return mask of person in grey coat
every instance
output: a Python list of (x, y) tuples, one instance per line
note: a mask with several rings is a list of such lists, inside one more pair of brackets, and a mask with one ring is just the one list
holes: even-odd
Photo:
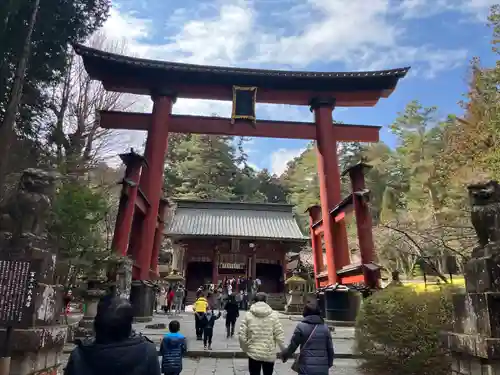
[(331, 367), (333, 366), (334, 352), (332, 340), (329, 329), (321, 317), (319, 308), (315, 303), (305, 305), (303, 313), (304, 319), (297, 324), (289, 345), (280, 355), (285, 363), (288, 358), (292, 357), (297, 348), (300, 346), (300, 354), (296, 360), (297, 362), (294, 369), (301, 375), (327, 375)]

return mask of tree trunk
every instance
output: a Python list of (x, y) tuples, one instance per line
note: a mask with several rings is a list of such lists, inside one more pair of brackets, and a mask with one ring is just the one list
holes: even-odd
[(14, 132), (14, 127), (16, 118), (22, 95), (22, 91), (31, 48), (31, 41), (32, 35), (36, 22), (37, 15), (39, 8), (40, 0), (35, 0), (35, 2), (28, 27), (28, 31), (24, 42), (23, 51), (17, 66), (11, 91), (10, 100), (7, 107), (3, 121), (0, 127), (0, 194), (3, 189), (8, 169), (8, 157), (10, 153), (10, 147), (12, 143), (12, 139)]

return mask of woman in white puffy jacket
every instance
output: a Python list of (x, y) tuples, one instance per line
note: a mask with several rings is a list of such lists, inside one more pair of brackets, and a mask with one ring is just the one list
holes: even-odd
[(249, 369), (250, 375), (259, 375), (262, 369), (263, 375), (272, 375), (276, 358), (276, 344), (281, 350), (285, 349), (285, 340), (283, 328), (277, 313), (266, 303), (268, 296), (264, 293), (257, 293), (254, 298), (254, 302), (245, 316), (240, 325), (239, 336), (240, 347), (249, 356)]

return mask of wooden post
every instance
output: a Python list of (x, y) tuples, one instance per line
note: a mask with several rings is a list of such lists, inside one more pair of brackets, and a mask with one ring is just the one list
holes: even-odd
[(321, 207), (317, 205), (308, 208), (310, 228), (310, 236), (312, 245), (313, 261), (315, 284), (316, 288), (320, 288), (319, 281), (317, 275), (324, 271), (323, 252), (321, 240), (321, 234), (315, 234), (314, 232), (313, 225), (320, 220), (321, 216)]
[(118, 155), (126, 166), (125, 176), (122, 182), (122, 188), (118, 211), (112, 244), (112, 248), (118, 255), (127, 256), (128, 245), (132, 226), (132, 222), (134, 214), (141, 170), (143, 164), (146, 160), (140, 155), (132, 150), (128, 153)]
[(164, 160), (167, 149), (168, 133), (168, 125), (174, 99), (171, 94), (167, 93), (155, 92), (152, 96), (154, 102), (152, 118), (146, 142), (145, 152), (145, 156), (149, 166), (141, 175), (140, 186), (144, 194), (150, 205), (141, 226), (140, 237), (140, 252), (138, 255), (138, 262), (140, 269), (140, 280), (145, 280), (149, 279), (149, 274), (159, 207), (162, 192), (163, 178)]
[(166, 211), (169, 206), (168, 200), (161, 198), (158, 213), (158, 222), (155, 233), (154, 241), (153, 250), (150, 262), (150, 266), (151, 272), (156, 279), (159, 276), (158, 271), (158, 259), (161, 247), (164, 237), (165, 217)]
[[(349, 175), (351, 182), (358, 240), (361, 258), (361, 263), (365, 265), (373, 262), (375, 258), (374, 253), (374, 246), (372, 230), (372, 220), (369, 205), (368, 206), (369, 193), (365, 185), (365, 173), (373, 167), (364, 163), (359, 163), (345, 170), (342, 175)], [(378, 288), (379, 280), (375, 272), (370, 272), (368, 268), (363, 265), (365, 284), (371, 288)]]
[(342, 220), (336, 223), (329, 213), (341, 200), (340, 175), (337, 153), (337, 139), (334, 130), (332, 112), (335, 107), (335, 98), (314, 98), (310, 101), (311, 111), (314, 111), (317, 136), (317, 155), (318, 173), (320, 185), (320, 192), (321, 208), (323, 223), (323, 229), (326, 251), (328, 278), (330, 284), (337, 283), (337, 278), (336, 270), (350, 264), (345, 222)]
[(256, 269), (256, 247), (254, 247), (253, 250), (251, 258), (251, 274), (252, 280), (255, 280), (257, 278)]
[(365, 172), (372, 168), (370, 165), (363, 163), (359, 163), (347, 169), (343, 174), (349, 174), (353, 193), (354, 194), (353, 198), (357, 229), (358, 238), (362, 263), (366, 264), (374, 261), (374, 247), (372, 229), (372, 220), (367, 198), (368, 191), (366, 190), (365, 181)]
[(215, 285), (217, 285), (218, 281), (218, 277), (219, 257), (219, 252), (217, 248), (214, 249), (212, 268), (212, 283)]

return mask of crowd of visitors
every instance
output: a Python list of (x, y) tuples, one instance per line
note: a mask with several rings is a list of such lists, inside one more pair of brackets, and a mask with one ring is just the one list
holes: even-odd
[[(182, 359), (187, 350), (187, 339), (180, 333), (181, 327), (178, 320), (170, 320), (169, 331), (163, 338), (160, 346), (161, 366), (155, 346), (147, 337), (135, 333), (132, 328), (133, 311), (129, 301), (111, 296), (105, 296), (99, 304), (94, 324), (95, 338), (80, 342), (71, 354), (64, 375), (88, 375), (112, 373), (124, 373), (132, 375), (179, 375), (182, 370)], [(284, 362), (293, 357), (294, 352), (300, 347), (300, 352), (291, 366), (294, 371), (301, 375), (326, 375), (333, 364), (334, 353), (331, 335), (321, 316), (318, 306), (313, 303), (307, 304), (304, 309), (302, 321), (298, 323), (288, 345), (285, 344), (285, 334), (277, 312), (272, 309), (267, 302), (267, 294), (254, 290), (252, 303), (241, 322), (238, 334), (240, 347), (248, 355), (248, 367), (250, 375), (272, 375), (277, 357), (275, 350), (277, 345), (280, 350), (279, 358)], [(234, 337), (236, 322), (240, 315), (241, 303), (236, 298), (243, 290), (236, 293), (229, 293), (216, 308), (213, 304), (221, 301), (211, 299), (215, 289), (203, 288), (197, 292), (197, 298), (193, 306), (193, 311), (195, 318), (195, 328), (197, 340), (202, 340), (205, 349), (211, 350), (214, 327), (217, 320), (223, 315), (225, 319), (226, 335), (228, 339)], [(165, 291), (166, 305), (169, 310), (182, 310), (175, 293), (181, 289), (177, 286)]]
[(167, 287), (163, 287), (158, 289), (156, 297), (155, 312), (158, 312), (158, 307), (166, 314), (171, 313), (178, 314), (185, 309), (186, 300), (187, 294), (184, 287), (182, 283), (178, 282)]

